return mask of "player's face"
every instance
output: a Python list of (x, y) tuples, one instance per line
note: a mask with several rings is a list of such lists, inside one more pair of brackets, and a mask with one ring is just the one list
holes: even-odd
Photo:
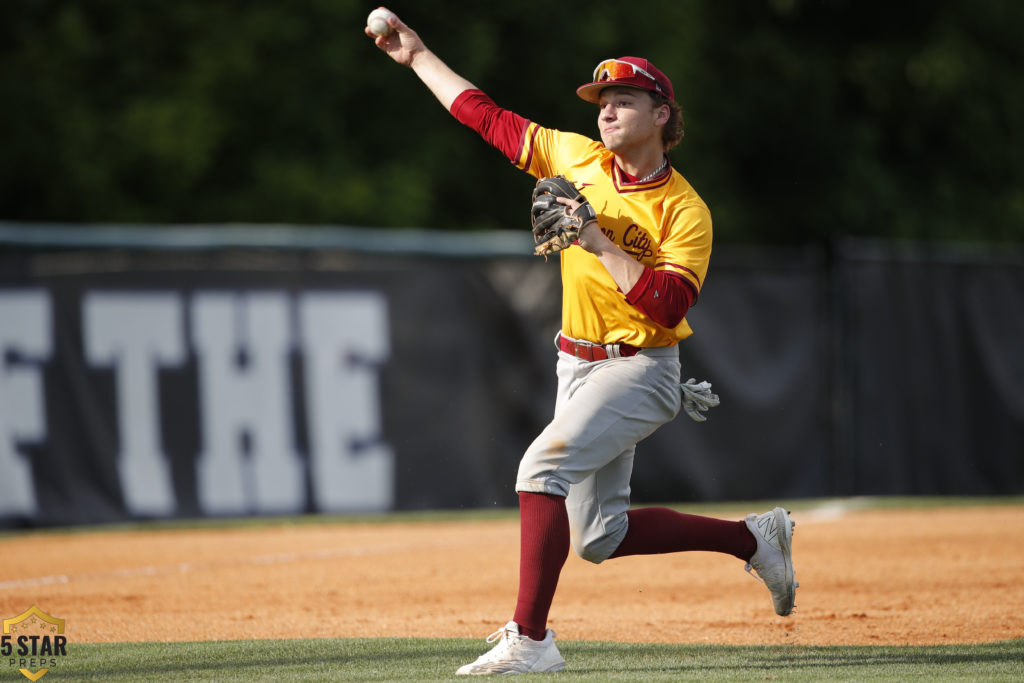
[(620, 154), (645, 145), (654, 144), (661, 145), (661, 127), (658, 123), (664, 124), (666, 106), (655, 107), (652, 99), (644, 90), (622, 87), (609, 87), (601, 91), (599, 101), (599, 111), (598, 126), (603, 144), (613, 153)]

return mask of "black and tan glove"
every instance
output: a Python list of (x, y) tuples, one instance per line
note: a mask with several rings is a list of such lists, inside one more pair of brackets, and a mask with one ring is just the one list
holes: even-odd
[[(598, 219), (592, 206), (570, 181), (561, 175), (551, 177), (538, 179), (532, 195), (531, 220), (535, 244), (535, 254), (547, 256), (567, 248), (575, 242), (586, 225)], [(557, 201), (559, 197), (579, 202), (579, 206), (570, 213), (566, 205)]]

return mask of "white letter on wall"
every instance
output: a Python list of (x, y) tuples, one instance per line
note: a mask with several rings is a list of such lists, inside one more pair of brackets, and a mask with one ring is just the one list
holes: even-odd
[(390, 354), (387, 303), (383, 295), (376, 293), (314, 293), (301, 296), (300, 320), (304, 356), (310, 436), (312, 490), (317, 509), (322, 512), (389, 509), (392, 505), (394, 494), (394, 459), (392, 451), (382, 441), (378, 369)]
[[(196, 294), (192, 306), (192, 331), (199, 370), (201, 430), (203, 442), (197, 469), (199, 502), (203, 511), (214, 514), (277, 513), (301, 512), (305, 501), (302, 463), (296, 451), (292, 414), (289, 356), (293, 344), (287, 297), (283, 294), (271, 293), (240, 295), (208, 292)], [(249, 448), (242, 446), (247, 436)]]
[(157, 368), (182, 366), (185, 362), (182, 308), (180, 295), (171, 293), (88, 292), (84, 297), (83, 314), (85, 357), (93, 367), (115, 367), (118, 425), (120, 441), (120, 451), (117, 462), (122, 490), (127, 510), (132, 514), (166, 516), (175, 513), (176, 503), (168, 459), (161, 446), (160, 404)]
[(44, 393), (41, 373), (37, 364), (48, 359), (52, 353), (52, 317), (48, 293), (34, 290), (0, 290), (0, 515), (35, 515), (38, 509), (29, 463), (18, 456), (18, 441), (42, 441), (46, 435)]

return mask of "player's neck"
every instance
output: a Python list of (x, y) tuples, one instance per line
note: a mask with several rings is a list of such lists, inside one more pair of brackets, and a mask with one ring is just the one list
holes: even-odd
[(663, 166), (667, 167), (667, 158), (663, 150), (660, 148), (647, 150), (641, 154), (626, 156), (616, 155), (616, 162), (621, 170), (633, 178), (638, 180), (651, 177), (664, 170)]

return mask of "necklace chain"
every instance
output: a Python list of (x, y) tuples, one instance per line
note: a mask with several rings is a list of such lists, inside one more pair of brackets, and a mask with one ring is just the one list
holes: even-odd
[(648, 175), (643, 178), (635, 182), (639, 183), (643, 183), (648, 181), (655, 177), (659, 174), (667, 167), (669, 159), (665, 158), (660, 166), (654, 171)]

